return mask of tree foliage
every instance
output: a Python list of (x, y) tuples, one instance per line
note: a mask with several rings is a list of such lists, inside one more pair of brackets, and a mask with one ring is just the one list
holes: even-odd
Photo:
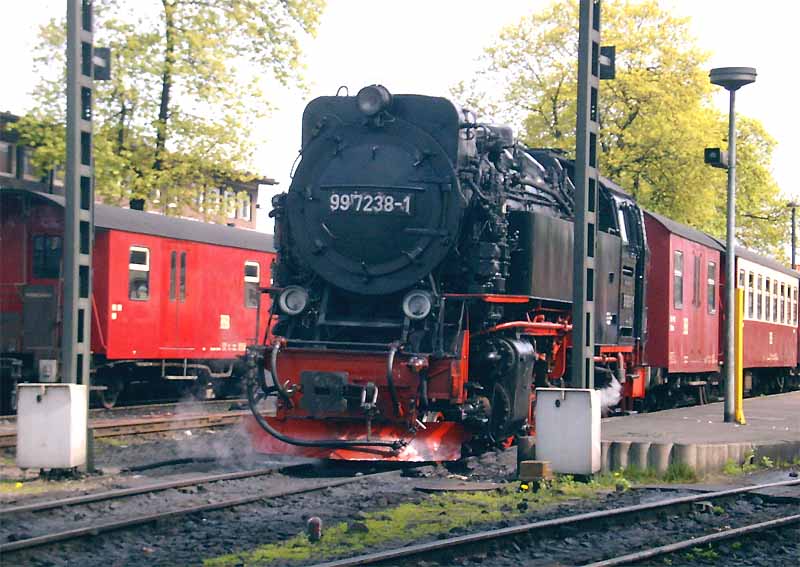
[[(302, 85), (300, 37), (315, 34), (326, 0), (165, 0), (131, 3), (124, 0), (95, 0), (95, 44), (112, 48), (112, 80), (95, 83), (94, 118), (94, 147), (97, 195), (108, 202), (158, 198), (160, 207), (167, 203), (176, 211), (185, 206), (195, 206), (197, 194), (208, 188), (219, 187), (220, 179), (252, 180), (253, 123), (269, 109), (263, 87), (279, 88)], [(34, 95), (34, 110), (17, 125), (24, 142), (37, 147), (36, 165), (47, 170), (63, 162), (65, 111), (65, 19), (54, 19), (41, 28), (35, 64), (41, 79)]]
[[(616, 79), (600, 82), (600, 168), (603, 174), (621, 184), (645, 207), (718, 236), (724, 236), (726, 187), (725, 173), (702, 164), (704, 147), (727, 147), (727, 115), (713, 108), (708, 73), (709, 54), (699, 49), (689, 30), (689, 19), (676, 17), (659, 7), (658, 0), (636, 1), (604, 0), (601, 26), (603, 45), (616, 45)], [(503, 30), (497, 40), (484, 50), (475, 79), (455, 86), (453, 93), (471, 108), (517, 127), (521, 139), (530, 146), (558, 148), (574, 154), (577, 83), (578, 1), (556, 0), (548, 7)], [(769, 169), (774, 142), (757, 120), (739, 117), (737, 236), (744, 245), (779, 255), (788, 227), (784, 204)]]

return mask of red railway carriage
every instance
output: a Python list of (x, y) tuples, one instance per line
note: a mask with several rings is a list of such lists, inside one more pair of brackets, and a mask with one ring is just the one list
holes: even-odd
[[(269, 285), (273, 238), (260, 233), (96, 204), (93, 273), (92, 350), (96, 384), (104, 386), (104, 402), (111, 405), (127, 381), (163, 378), (198, 382), (204, 387), (222, 387), (239, 373), (237, 358), (254, 338), (257, 316), (261, 330), (266, 326), (269, 306), (258, 288)], [(0, 195), (0, 243), (2, 250), (0, 285), (0, 335), (2, 339), (2, 357), (23, 360), (26, 379), (45, 379), (41, 372), (53, 373), (59, 354), (60, 283), (63, 227), (63, 197), (5, 188)]]
[(654, 213), (645, 212), (645, 220), (651, 256), (648, 274), (647, 304), (648, 308), (648, 338), (645, 350), (645, 359), (647, 364), (668, 374), (681, 374), (714, 373), (719, 371), (720, 325), (721, 318), (719, 285), (721, 269), (722, 246), (710, 236)]
[(744, 347), (743, 362), (746, 373), (746, 389), (753, 378), (777, 379), (779, 370), (798, 367), (798, 291), (800, 287), (800, 273), (783, 266), (777, 262), (737, 247), (737, 287), (744, 290)]
[[(702, 387), (721, 381), (723, 322), (722, 295), (725, 247), (714, 238), (657, 214), (646, 212), (645, 219), (651, 256), (647, 281), (648, 331), (644, 364), (650, 367), (648, 398), (655, 406), (669, 405), (681, 385)], [(744, 346), (745, 390), (770, 391), (782, 389), (784, 379), (798, 369), (798, 293), (800, 274), (771, 259), (742, 248), (736, 248), (737, 287), (744, 289)]]

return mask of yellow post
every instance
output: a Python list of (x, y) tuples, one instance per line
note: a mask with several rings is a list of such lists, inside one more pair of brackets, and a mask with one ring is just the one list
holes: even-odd
[(744, 303), (744, 289), (737, 287), (736, 292), (735, 315), (734, 327), (735, 325), (734, 347), (735, 367), (735, 398), (734, 402), (735, 418), (736, 423), (744, 425), (746, 422), (743, 410), (743, 349)]

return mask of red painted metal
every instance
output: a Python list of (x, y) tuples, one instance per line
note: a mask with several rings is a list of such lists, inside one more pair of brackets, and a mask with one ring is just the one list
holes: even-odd
[[(253, 342), (257, 309), (245, 307), (244, 261), (257, 261), (260, 265), (260, 286), (269, 286), (271, 264), (274, 254), (237, 248), (100, 228), (96, 231), (93, 255), (92, 315), (91, 328), (93, 354), (105, 355), (107, 360), (214, 359), (232, 359), (244, 353), (246, 343)], [(34, 278), (32, 265), (34, 236), (44, 235), (59, 236), (63, 235), (63, 208), (50, 201), (27, 199), (25, 194), (3, 194), (0, 208), (0, 313), (23, 319), (22, 290), (30, 284), (50, 285), (60, 290), (59, 278)], [(129, 248), (132, 244), (150, 249), (150, 291), (148, 301), (138, 301), (129, 298)], [(185, 301), (169, 302), (170, 254), (173, 250), (187, 253), (186, 286)], [(21, 331), (14, 336), (4, 333), (0, 351), (19, 352), (22, 348)], [(269, 297), (261, 295), (261, 329), (266, 329), (269, 313)], [(59, 330), (57, 326), (50, 331), (57, 337)]]
[(498, 303), (521, 304), (530, 302), (532, 298), (528, 296), (518, 295), (481, 294), (459, 294), (452, 293), (443, 295), (447, 298), (464, 299), (477, 299), (489, 303)]
[(508, 322), (497, 325), (479, 332), (477, 335), (480, 335), (512, 329), (521, 329), (528, 332), (533, 335), (553, 336), (571, 331), (573, 325), (565, 323), (541, 322), (515, 321), (513, 322)]
[[(244, 266), (246, 261), (257, 261), (260, 266), (260, 285), (265, 286), (269, 284), (269, 269), (273, 254), (121, 231), (107, 231), (107, 256), (103, 256), (104, 246), (95, 257), (108, 269), (96, 270), (94, 282), (97, 295), (105, 298), (102, 302), (98, 299), (99, 312), (108, 346), (107, 356), (112, 359), (136, 358), (141, 359), (227, 359), (243, 354), (246, 344), (254, 341), (257, 309), (245, 306)], [(130, 246), (144, 247), (150, 251), (150, 292), (147, 301), (129, 298), (128, 262)], [(261, 329), (266, 327), (269, 309), (269, 296), (261, 295)], [(170, 299), (171, 256), (176, 252), (175, 299)], [(184, 299), (180, 295), (181, 254), (186, 254), (186, 271)]]
[[(648, 312), (648, 338), (645, 350), (645, 361), (649, 365), (666, 369), (670, 373), (698, 373), (715, 372), (719, 370), (720, 310), (720, 289), (721, 257), (718, 251), (672, 233), (661, 223), (649, 215), (645, 215), (646, 227), (651, 255), (648, 274), (647, 300)], [(683, 307), (676, 307), (674, 300), (674, 263), (675, 251), (683, 252)], [(710, 312), (707, 301), (707, 267), (709, 262), (714, 262), (716, 269), (716, 309)], [(699, 260), (700, 272), (695, 275), (695, 257)], [(699, 293), (695, 294), (695, 276), (699, 281)]]
[(744, 320), (744, 358), (743, 363), (745, 369), (752, 368), (766, 367), (789, 368), (797, 365), (798, 351), (797, 339), (798, 329), (791, 325), (784, 325), (759, 321)]
[[(397, 452), (389, 448), (373, 447), (337, 449), (314, 447), (302, 447), (284, 443), (261, 429), (253, 417), (246, 417), (245, 425), (256, 451), (261, 453), (290, 455), (341, 460), (359, 460), (404, 461), (415, 462), (457, 460), (461, 457), (462, 444), (471, 437), (461, 424), (450, 422), (426, 423), (412, 433), (405, 427), (395, 424), (372, 424), (369, 440), (393, 441), (399, 439), (406, 441), (407, 445)], [(282, 433), (296, 439), (309, 440), (329, 439), (348, 440), (368, 440), (365, 422), (288, 418), (284, 419), (265, 417), (269, 424)]]

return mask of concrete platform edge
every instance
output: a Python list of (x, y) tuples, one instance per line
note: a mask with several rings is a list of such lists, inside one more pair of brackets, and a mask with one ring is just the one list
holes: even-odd
[(601, 464), (603, 472), (612, 472), (634, 466), (642, 469), (651, 468), (663, 475), (671, 464), (684, 464), (692, 468), (699, 477), (722, 471), (727, 461), (731, 461), (738, 465), (743, 464), (746, 458), (752, 455), (757, 464), (766, 456), (774, 462), (789, 462), (800, 457), (800, 440), (771, 443), (725, 443), (711, 444), (689, 443), (685, 444), (620, 441), (602, 441)]

